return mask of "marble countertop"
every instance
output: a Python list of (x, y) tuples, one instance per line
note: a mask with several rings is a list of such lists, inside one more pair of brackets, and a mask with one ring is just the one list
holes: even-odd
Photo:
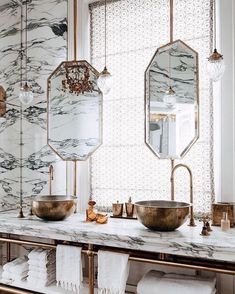
[(136, 220), (132, 220), (116, 219), (110, 218), (108, 223), (104, 225), (93, 223), (89, 223), (85, 222), (85, 216), (81, 214), (75, 214), (64, 221), (54, 222), (49, 222), (41, 220), (35, 216), (22, 219), (18, 219), (16, 211), (0, 212), (0, 233), (5, 233), (14, 234), (31, 237), (47, 238), (49, 239), (71, 241), (116, 247), (121, 248), (178, 255), (199, 258), (204, 258), (213, 260), (235, 262), (235, 228), (223, 233), (219, 227), (212, 227), (213, 229), (210, 236), (206, 237), (200, 235), (202, 224), (199, 222), (197, 227), (189, 227), (185, 224), (177, 230), (173, 232), (156, 232), (148, 230)]

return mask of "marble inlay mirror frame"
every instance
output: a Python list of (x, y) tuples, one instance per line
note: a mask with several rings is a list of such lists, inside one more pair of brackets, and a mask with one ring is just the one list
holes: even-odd
[(62, 160), (67, 161), (75, 161), (73, 162), (80, 161), (85, 161), (102, 145), (103, 141), (103, 95), (101, 91), (99, 92), (100, 96), (99, 105), (99, 143), (93, 148), (91, 152), (87, 153), (86, 156), (82, 157), (78, 156), (80, 158), (73, 158), (63, 157), (63, 155), (56, 150), (50, 143), (49, 132), (49, 96), (51, 80), (54, 75), (63, 67), (67, 64), (69, 65), (72, 64), (77, 63), (78, 65), (85, 66), (98, 78), (99, 74), (99, 72), (89, 63), (85, 60), (81, 60), (77, 61), (73, 60), (75, 61), (64, 61), (60, 63), (58, 67), (54, 70), (48, 78), (47, 83), (47, 143), (48, 145)]
[[(198, 140), (200, 132), (199, 128), (200, 124), (200, 113), (199, 90), (199, 71), (198, 52), (197, 52), (192, 48), (184, 42), (182, 40), (178, 39), (178, 40), (173, 41), (166, 44), (160, 47), (158, 47), (150, 61), (145, 71), (145, 77), (144, 81), (145, 85), (144, 92), (145, 90), (145, 99), (144, 97), (145, 103), (145, 135), (144, 133), (145, 139), (145, 143), (147, 146), (153, 153), (156, 156), (160, 159), (180, 159), (184, 157), (189, 151), (196, 142)], [(177, 43), (177, 41), (181, 43), (195, 54), (196, 62), (195, 60), (196, 68), (197, 69), (195, 73), (196, 77), (195, 82), (196, 80), (196, 86), (195, 101), (197, 104), (197, 112), (195, 112), (195, 135), (193, 139), (188, 145), (181, 153), (179, 157), (162, 157), (159, 153), (154, 150), (149, 142), (149, 124), (150, 108), (150, 104), (149, 89), (147, 89), (147, 85), (149, 85), (149, 83), (147, 79), (149, 79), (148, 75), (150, 66), (154, 60), (157, 53), (163, 49)]]

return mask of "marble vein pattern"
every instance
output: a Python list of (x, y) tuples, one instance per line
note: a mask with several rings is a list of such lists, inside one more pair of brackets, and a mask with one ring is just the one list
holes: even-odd
[(155, 232), (147, 229), (136, 220), (124, 220), (110, 219), (107, 225), (101, 225), (94, 223), (89, 223), (85, 222), (85, 215), (81, 214), (75, 214), (64, 221), (54, 222), (49, 222), (41, 220), (36, 217), (27, 218), (18, 220), (16, 211), (10, 212), (4, 212), (0, 213), (0, 232), (15, 234), (23, 236), (30, 236), (35, 237), (95, 244), (115, 247), (152, 252), (158, 252), (177, 255), (223, 261), (235, 262), (235, 228), (231, 229), (227, 232), (222, 232), (219, 227), (213, 227), (210, 237), (205, 237), (200, 235), (201, 229), (201, 223), (197, 223), (197, 227), (190, 227), (186, 224), (174, 232)]
[[(29, 197), (40, 194), (47, 194), (48, 190), (48, 168), (50, 164), (58, 161), (59, 159), (47, 145), (46, 134), (46, 128), (47, 124), (46, 115), (46, 96), (47, 78), (60, 62), (67, 59), (67, 0), (30, 0), (28, 6), (28, 78), (34, 92), (34, 100), (29, 106), (23, 106), (23, 120), (23, 195), (26, 199)], [(2, 0), (0, 4), (0, 56), (1, 60), (0, 71), (0, 82), (7, 92), (7, 107), (6, 120), (0, 124), (0, 210), (7, 208), (14, 207), (18, 202), (20, 190), (19, 186), (20, 174), (20, 104), (18, 99), (20, 84), (20, 28), (21, 0)]]
[(194, 52), (190, 50), (181, 43), (175, 42), (171, 47), (167, 46), (160, 49), (158, 51), (151, 63), (150, 67), (148, 71), (149, 75), (149, 81), (147, 81), (149, 84), (149, 94), (151, 98), (151, 101), (157, 101), (162, 102), (165, 93), (171, 85), (176, 93), (177, 99), (176, 103), (193, 103), (196, 99), (196, 57)]

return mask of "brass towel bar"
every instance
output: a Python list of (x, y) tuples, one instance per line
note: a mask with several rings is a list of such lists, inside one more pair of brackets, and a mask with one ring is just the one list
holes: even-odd
[[(0, 237), (0, 242), (10, 244), (25, 245), (38, 247), (48, 249), (56, 249), (57, 244), (69, 244), (75, 246), (83, 246), (82, 253), (88, 255), (89, 269), (89, 294), (94, 294), (94, 256), (98, 254), (99, 247), (95, 248), (95, 246), (91, 244), (82, 244), (74, 242), (69, 242), (65, 241), (61, 243), (59, 242), (55, 244), (51, 244), (39, 242), (24, 240), (15, 239), (11, 238)], [(131, 256), (131, 252), (125, 251), (130, 254), (129, 260), (131, 261), (149, 263), (168, 266), (177, 267), (188, 269), (202, 270), (231, 275), (235, 275), (235, 267), (231, 269), (226, 269), (226, 265), (222, 268), (212, 267), (204, 265), (196, 265), (188, 263), (184, 263), (176, 261), (169, 261), (165, 260), (167, 255), (163, 254), (159, 254), (157, 259), (136, 256), (136, 251), (135, 256)], [(0, 290), (4, 290), (8, 289), (8, 293), (17, 293), (19, 294), (28, 293), (30, 292), (19, 291), (17, 288), (17, 292), (13, 287), (11, 287), (1, 284), (0, 286)], [(123, 250), (119, 250), (115, 248), (111, 248), (103, 247), (106, 249), (113, 252), (126, 252)], [(139, 255), (141, 256), (141, 252)]]

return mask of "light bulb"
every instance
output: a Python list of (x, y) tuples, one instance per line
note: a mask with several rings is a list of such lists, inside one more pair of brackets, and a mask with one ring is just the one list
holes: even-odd
[(27, 81), (23, 87), (21, 87), (19, 96), (19, 100), (20, 100), (22, 104), (27, 105), (28, 105), (32, 102), (33, 98), (33, 93), (30, 86), (28, 86)]
[(168, 91), (167, 91), (163, 97), (163, 100), (168, 108), (173, 108), (171, 109), (175, 108), (176, 102), (176, 96), (175, 91), (171, 88), (173, 87), (169, 87)]
[(112, 75), (108, 72), (107, 68), (105, 67), (103, 71), (101, 72), (97, 81), (97, 85), (104, 95), (107, 95), (110, 91), (112, 87), (113, 83), (113, 79)]
[(225, 65), (223, 57), (220, 53), (219, 54), (215, 48), (214, 51), (212, 54), (208, 59), (207, 67), (207, 71), (209, 76), (214, 82), (219, 81), (222, 77), (224, 73), (225, 69)]

